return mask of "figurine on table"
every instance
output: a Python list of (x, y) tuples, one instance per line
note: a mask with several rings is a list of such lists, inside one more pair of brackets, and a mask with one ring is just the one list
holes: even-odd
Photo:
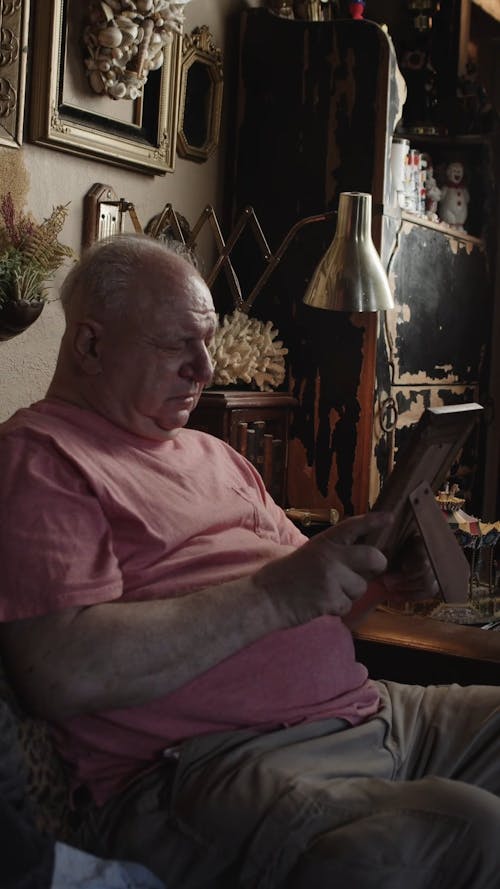
[(468, 206), (470, 198), (468, 190), (464, 183), (464, 166), (459, 160), (449, 163), (446, 169), (446, 181), (441, 190), (441, 198), (439, 202), (439, 218), (447, 224), (461, 231), (465, 231), (464, 225), (468, 214)]
[(349, 5), (349, 12), (352, 19), (357, 20), (363, 20), (364, 13), (365, 9), (365, 0), (350, 0)]
[(425, 173), (425, 214), (428, 219), (432, 221), (438, 221), (438, 203), (442, 197), (442, 191), (438, 186), (435, 178), (432, 160), (429, 155), (424, 155), (427, 161), (427, 165)]

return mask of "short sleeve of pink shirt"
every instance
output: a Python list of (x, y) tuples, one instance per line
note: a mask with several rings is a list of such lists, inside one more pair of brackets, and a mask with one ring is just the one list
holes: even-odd
[(0, 499), (0, 561), (2, 565), (3, 585), (9, 596), (0, 597), (0, 620), (9, 620), (37, 616), (65, 608), (93, 604), (118, 598), (122, 593), (122, 581), (108, 524), (97, 499), (86, 481), (68, 459), (58, 453), (53, 444), (33, 432), (29, 438), (14, 433), (0, 440), (0, 464), (2, 468), (2, 495)]

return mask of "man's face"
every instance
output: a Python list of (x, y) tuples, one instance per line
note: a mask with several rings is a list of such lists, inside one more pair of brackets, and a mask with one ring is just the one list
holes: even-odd
[(142, 275), (136, 285), (137, 303), (132, 315), (124, 317), (111, 332), (105, 324), (102, 341), (100, 385), (102, 389), (101, 409), (109, 419), (131, 432), (145, 438), (161, 441), (171, 438), (187, 423), (191, 412), (197, 404), (202, 391), (212, 378), (212, 364), (207, 348), (217, 328), (217, 318), (209, 290), (198, 275), (186, 265), (182, 267), (173, 284), (171, 275), (166, 281), (162, 274), (161, 264), (156, 262), (148, 275)]

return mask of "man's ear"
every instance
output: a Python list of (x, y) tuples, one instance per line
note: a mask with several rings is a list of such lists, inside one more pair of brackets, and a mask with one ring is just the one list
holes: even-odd
[(92, 319), (86, 319), (77, 324), (73, 342), (75, 356), (80, 366), (84, 372), (91, 375), (95, 375), (101, 372), (101, 359), (102, 333), (103, 331), (102, 324)]

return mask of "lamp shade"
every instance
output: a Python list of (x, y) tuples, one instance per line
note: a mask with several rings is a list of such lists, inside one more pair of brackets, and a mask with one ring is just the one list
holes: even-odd
[(304, 303), (317, 308), (347, 312), (373, 312), (395, 308), (386, 273), (371, 237), (372, 199), (370, 194), (358, 192), (342, 192), (340, 196), (337, 227), (333, 241), (315, 271), (304, 296)]

